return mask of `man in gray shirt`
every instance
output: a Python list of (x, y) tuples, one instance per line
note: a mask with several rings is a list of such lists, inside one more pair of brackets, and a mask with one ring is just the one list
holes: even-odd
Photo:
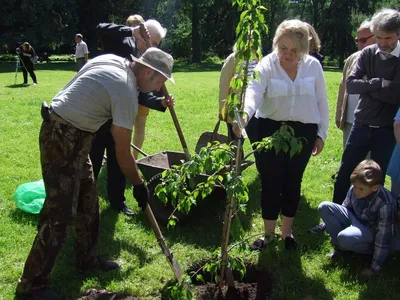
[(135, 160), (130, 151), (131, 135), (138, 104), (138, 91), (147, 92), (161, 89), (163, 83), (168, 79), (173, 82), (172, 72), (173, 58), (168, 54), (156, 48), (150, 48), (139, 58), (133, 58), (133, 62), (111, 54), (97, 57), (85, 65), (82, 69), (53, 99), (49, 112), (42, 112), (43, 119), (39, 139), (42, 171), (46, 192), (46, 198), (39, 218), (38, 231), (17, 287), (17, 295), (39, 299), (62, 299), (49, 289), (49, 278), (56, 259), (71, 229), (75, 231), (76, 264), (78, 268), (84, 270), (93, 269), (108, 270), (118, 268), (118, 264), (98, 257), (99, 206), (92, 166), (89, 157), (94, 133), (109, 119), (113, 119), (111, 131), (115, 141), (116, 156), (123, 173), (133, 183), (133, 193), (141, 208), (145, 209), (150, 194), (138, 172)]
[(360, 94), (360, 99), (355, 111), (355, 119), (342, 157), (342, 161), (334, 188), (333, 202), (341, 204), (345, 198), (350, 185), (350, 176), (355, 167), (363, 160), (370, 150), (372, 159), (378, 163), (385, 174), (395, 143), (393, 128), (393, 119), (400, 105), (400, 46), (399, 42), (400, 34), (400, 13), (392, 9), (383, 9), (375, 14), (372, 19), (372, 31), (375, 36), (376, 44), (365, 48), (359, 56), (356, 64), (347, 80), (347, 90), (349, 94)]

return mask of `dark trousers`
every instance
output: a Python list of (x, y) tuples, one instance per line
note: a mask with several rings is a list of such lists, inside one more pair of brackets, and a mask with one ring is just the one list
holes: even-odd
[(29, 60), (25, 60), (22, 62), (20, 62), (20, 66), (22, 69), (24, 81), (24, 83), (28, 83), (28, 71), (34, 83), (37, 83), (37, 79), (35, 74), (34, 72), (34, 68), (33, 63)]
[(76, 64), (77, 72), (79, 72), (82, 67), (86, 64), (86, 61), (84, 57), (80, 58), (77, 58), (76, 60)]
[(44, 205), (39, 216), (38, 231), (25, 264), (23, 274), (17, 286), (17, 292), (23, 294), (29, 294), (36, 289), (42, 288), (49, 285), (49, 277), (57, 257), (67, 238), (68, 233), (73, 229), (75, 230), (75, 246), (77, 257), (77, 265), (83, 268), (97, 266), (99, 226), (99, 205), (91, 163), (89, 159), (89, 152), (92, 145), (92, 134), (78, 129), (72, 126), (61, 124), (55, 121), (43, 122), (39, 137), (41, 165), (46, 194)]
[[(257, 164), (257, 168), (260, 174), (262, 187), (261, 194), (262, 217), (266, 220), (277, 220), (279, 213), (287, 217), (294, 217), (296, 213), (300, 199), (301, 185), (303, 174), (312, 152), (317, 135), (318, 126), (315, 124), (306, 124), (299, 122), (285, 121), (285, 123), (293, 128), (295, 132), (295, 136), (305, 138), (307, 142), (303, 142), (303, 146), (302, 151), (291, 158), (288, 153), (281, 152), (276, 153), (275, 149), (268, 151), (263, 151), (255, 155)], [(260, 118), (256, 121), (258, 140), (271, 135), (280, 128), (282, 122), (269, 119), (264, 119)]]
[[(353, 125), (342, 156), (341, 164), (334, 187), (333, 203), (342, 204), (350, 187), (350, 176), (359, 163), (364, 160), (368, 152), (371, 151), (371, 159), (378, 163), (385, 175), (395, 143), (395, 139), (392, 125), (391, 126), (380, 128), (371, 128), (366, 125), (355, 123)], [(382, 185), (384, 184), (384, 176), (383, 178)]]
[(100, 128), (95, 134), (92, 147), (90, 154), (90, 157), (92, 161), (95, 179), (97, 180), (100, 171), (105, 150), (107, 151), (107, 195), (111, 205), (115, 210), (120, 210), (126, 207), (124, 194), (126, 185), (126, 179), (120, 168), (116, 157), (115, 144), (111, 131), (112, 120), (110, 120), (100, 127)]

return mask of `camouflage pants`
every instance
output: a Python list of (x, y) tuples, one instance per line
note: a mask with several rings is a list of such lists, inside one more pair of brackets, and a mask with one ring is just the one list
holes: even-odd
[(17, 288), (17, 292), (23, 294), (29, 294), (36, 289), (48, 286), (49, 282), (49, 277), (58, 254), (63, 246), (70, 231), (74, 229), (75, 233), (75, 245), (77, 256), (77, 267), (89, 268), (97, 264), (99, 221), (99, 206), (91, 162), (89, 158), (93, 135), (71, 126), (52, 121), (42, 123), (39, 139), (42, 171), (46, 192), (46, 197), (43, 208), (39, 216), (38, 231), (29, 255), (26, 261), (24, 271)]

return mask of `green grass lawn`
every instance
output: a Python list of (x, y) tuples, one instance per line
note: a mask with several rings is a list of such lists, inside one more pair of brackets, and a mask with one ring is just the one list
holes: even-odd
[[(336, 95), (341, 72), (330, 71), (325, 73), (330, 105), (330, 133), (323, 152), (318, 156), (311, 159), (304, 177), (302, 192), (303, 196), (294, 226), (294, 233), (301, 245), (300, 251), (292, 253), (286, 252), (281, 241), (261, 253), (245, 252), (246, 257), (252, 261), (258, 262), (274, 274), (273, 299), (302, 299), (310, 294), (315, 299), (399, 299), (400, 283), (400, 262), (393, 254), (389, 257), (382, 272), (369, 283), (359, 283), (358, 273), (369, 264), (367, 260), (357, 256), (333, 265), (326, 256), (331, 250), (328, 235), (314, 236), (307, 232), (308, 228), (320, 222), (316, 208), (321, 201), (331, 200), (333, 187), (331, 177), (338, 169), (342, 150), (342, 134), (334, 125)], [(14, 86), (14, 64), (4, 62), (0, 67), (0, 177), (0, 299), (13, 299), (15, 287), (36, 233), (37, 216), (28, 214), (16, 208), (13, 197), (14, 190), (21, 184), (41, 179), (38, 143), (38, 136), (41, 120), (39, 112), (41, 101), (50, 102), (52, 98), (75, 74), (73, 64), (57, 63), (36, 65), (39, 86)], [(105, 180), (106, 176), (104, 171), (100, 176), (99, 188), (101, 212), (100, 254), (120, 262), (122, 269), (107, 273), (101, 272), (79, 273), (74, 267), (74, 252), (70, 238), (60, 255), (52, 274), (52, 288), (69, 299), (73, 299), (86, 290), (95, 286), (146, 299), (159, 298), (161, 289), (173, 278), (173, 274), (143, 213), (139, 211), (130, 189), (126, 190), (128, 206), (138, 212), (134, 218), (128, 218), (111, 210), (106, 200)], [(189, 147), (193, 151), (198, 138), (203, 131), (212, 130), (217, 120), (219, 65), (194, 66), (178, 65), (175, 69), (176, 86), (167, 85), (176, 100), (176, 111)], [(188, 224), (169, 230), (162, 226), (166, 240), (182, 267), (186, 269), (201, 258), (207, 258), (220, 244), (223, 209), (223, 199), (214, 199), (196, 213)], [(166, 150), (182, 150), (169, 113), (151, 112), (148, 122), (144, 151), (151, 154)], [(259, 183), (254, 165), (245, 171), (245, 179), (249, 186), (251, 196), (247, 216), (243, 218), (247, 236), (263, 231), (259, 203)], [(22, 84), (22, 73), (18, 73), (18, 82)], [(250, 149), (247, 141), (244, 148)]]

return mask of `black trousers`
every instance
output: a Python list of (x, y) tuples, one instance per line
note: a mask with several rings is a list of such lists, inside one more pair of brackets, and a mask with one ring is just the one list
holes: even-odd
[[(296, 137), (303, 137), (308, 141), (303, 143), (302, 151), (290, 158), (289, 154), (282, 152), (276, 153), (274, 149), (270, 151), (263, 151), (255, 155), (256, 159), (257, 168), (260, 174), (262, 187), (261, 194), (262, 217), (266, 220), (277, 220), (279, 213), (287, 217), (294, 217), (296, 213), (300, 199), (302, 177), (312, 152), (317, 135), (318, 124), (306, 124), (299, 122), (285, 121), (286, 124), (293, 127)], [(256, 136), (258, 140), (271, 135), (280, 128), (282, 122), (269, 119), (265, 119), (259, 118), (256, 122), (254, 130), (257, 132)]]
[(20, 61), (20, 66), (22, 70), (23, 73), (24, 83), (28, 83), (28, 71), (34, 83), (38, 83), (37, 82), (36, 76), (34, 72), (34, 68), (33, 63), (29, 60), (22, 60), (24, 61)]
[(100, 171), (105, 150), (107, 154), (107, 195), (111, 205), (115, 209), (120, 210), (126, 207), (126, 200), (124, 195), (126, 184), (126, 179), (120, 168), (116, 157), (115, 144), (111, 131), (112, 119), (103, 124), (95, 134), (92, 147), (90, 154), (90, 158), (92, 162), (94, 175), (95, 179), (97, 180)]

